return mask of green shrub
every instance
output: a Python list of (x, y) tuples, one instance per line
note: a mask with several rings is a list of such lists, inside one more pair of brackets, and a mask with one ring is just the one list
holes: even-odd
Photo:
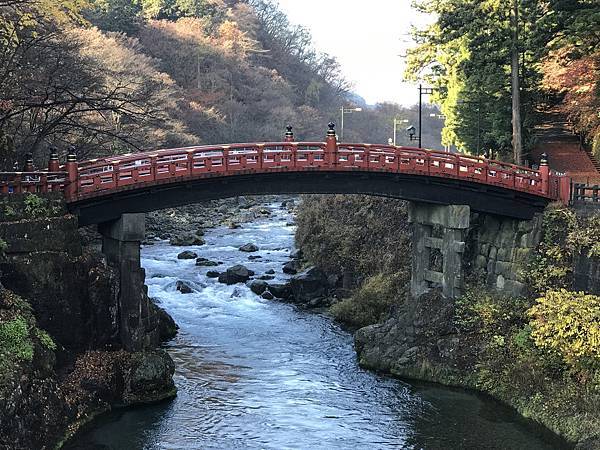
[(5, 204), (4, 207), (4, 215), (5, 215), (8, 220), (17, 216), (17, 213), (13, 206), (12, 206), (9, 204)]
[(574, 249), (569, 243), (569, 238), (579, 227), (575, 213), (562, 205), (545, 210), (543, 218), (543, 237), (532, 262), (526, 270), (526, 278), (530, 286), (537, 292), (542, 293), (548, 290), (570, 287), (572, 280), (572, 268)]
[(576, 229), (572, 230), (568, 235), (567, 242), (569, 250), (576, 252), (585, 252), (590, 257), (600, 257), (600, 242), (597, 237), (600, 236), (600, 215), (596, 213), (592, 216), (588, 218), (580, 220), (580, 222)]
[(455, 301), (454, 325), (460, 332), (478, 332), (493, 337), (504, 333), (512, 327), (520, 327), (524, 322), (525, 312), (531, 304), (526, 298), (501, 296), (488, 292), (483, 286), (474, 286), (467, 288), (462, 296)]
[(52, 209), (48, 205), (48, 201), (40, 197), (35, 194), (28, 194), (24, 200), (24, 211), (27, 216), (32, 218), (36, 218), (45, 217), (49, 215)]
[(41, 329), (37, 329), (36, 333), (38, 338), (40, 342), (46, 349), (50, 350), (55, 351), (57, 347), (54, 341), (49, 334), (45, 331)]
[(359, 328), (380, 322), (386, 317), (393, 305), (402, 303), (405, 296), (403, 277), (379, 274), (370, 278), (358, 289), (354, 293), (350, 298), (344, 300), (337, 304), (332, 306), (331, 311), (335, 319), (350, 326)]
[(29, 335), (29, 327), (27, 322), (24, 317), (19, 316), (12, 320), (0, 324), (0, 355), (2, 355), (2, 360), (9, 359), (24, 361), (31, 361), (34, 353), (33, 345)]
[(537, 304), (530, 309), (528, 314), (531, 319), (532, 337), (538, 348), (559, 354), (568, 365), (576, 367), (600, 364), (600, 297), (579, 292), (571, 292), (563, 289), (558, 291), (547, 291), (544, 296), (537, 299)]

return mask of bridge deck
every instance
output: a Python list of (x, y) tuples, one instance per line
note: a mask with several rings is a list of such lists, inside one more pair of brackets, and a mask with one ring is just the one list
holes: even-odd
[[(335, 136), (329, 133), (326, 142), (295, 142), (249, 143), (187, 147), (129, 154), (79, 162), (71, 155), (65, 166), (59, 166), (56, 157), (52, 159), (48, 171), (0, 173), (0, 188), (2, 193), (64, 191), (68, 203), (76, 209), (83, 204), (104, 203), (120, 194), (146, 193), (196, 181), (256, 177), (256, 182), (266, 182), (258, 175), (285, 174), (307, 174), (312, 173), (345, 174), (357, 180), (366, 174), (397, 175), (406, 180), (412, 177), (417, 184), (426, 184), (432, 181), (460, 182), (448, 185), (462, 186), (455, 194), (454, 203), (460, 203), (460, 190), (472, 190), (472, 186), (479, 187), (481, 192), (491, 189), (504, 195), (542, 201), (567, 200), (570, 194), (568, 178), (551, 173), (547, 165), (542, 165), (539, 170), (468, 155), (397, 146), (365, 144), (337, 143)], [(298, 185), (296, 190), (314, 192)], [(328, 192), (327, 187), (320, 187), (317, 192)], [(286, 183), (289, 178), (280, 177), (281, 183)], [(287, 192), (286, 186), (281, 186), (281, 192)], [(440, 194), (448, 203), (453, 201)]]

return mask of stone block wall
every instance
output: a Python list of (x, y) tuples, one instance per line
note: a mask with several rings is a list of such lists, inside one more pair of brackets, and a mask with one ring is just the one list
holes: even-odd
[[(105, 255), (83, 246), (76, 216), (64, 214), (64, 207), (53, 208), (54, 216), (33, 218), (20, 215), (23, 208), (23, 199), (11, 199), (11, 217), (18, 220), (0, 221), (0, 239), (7, 244), (0, 262), (0, 284), (24, 298), (32, 305), (36, 319), (40, 327), (47, 331), (65, 352), (78, 352), (90, 349), (106, 348), (136, 350), (156, 347), (160, 342), (159, 311), (148, 297), (144, 270), (140, 267), (139, 240), (127, 245), (117, 245), (121, 251), (124, 246), (131, 252), (130, 259), (122, 257), (128, 252), (117, 252), (120, 258), (111, 258), (114, 254)], [(119, 229), (123, 236), (128, 237), (128, 229)]]
[(600, 295), (600, 258), (594, 257), (589, 257), (585, 252), (575, 255), (573, 267), (573, 290), (578, 291), (582, 291), (591, 294)]
[(542, 237), (541, 215), (536, 215), (532, 221), (525, 221), (485, 214), (472, 214), (468, 242), (468, 250), (465, 255), (465, 269), (469, 278), (480, 280), (485, 280), (487, 286), (507, 295), (516, 296), (524, 294), (526, 290), (524, 271)]

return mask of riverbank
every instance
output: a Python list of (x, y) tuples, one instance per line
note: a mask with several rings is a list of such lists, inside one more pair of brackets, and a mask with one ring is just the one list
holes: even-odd
[(172, 378), (174, 370), (173, 362), (166, 352), (157, 347), (161, 339), (169, 338), (174, 331), (168, 317), (145, 296), (143, 284), (131, 287), (138, 292), (144, 305), (143, 335), (147, 344), (143, 351), (132, 353), (123, 350), (119, 340), (120, 328), (118, 298), (119, 287), (117, 272), (99, 252), (85, 245), (77, 227), (77, 219), (67, 213), (59, 196), (16, 195), (0, 204), (0, 235), (2, 242), (0, 300), (0, 449), (49, 449), (60, 445), (83, 425), (101, 414), (117, 408), (149, 403), (173, 397), (176, 393)]
[[(551, 209), (543, 217), (540, 244), (531, 254), (518, 277), (529, 286), (530, 295), (514, 298), (493, 293), (477, 271), (470, 272), (468, 291), (455, 302), (446, 300), (435, 291), (415, 301), (393, 281), (399, 270), (410, 275), (410, 266), (407, 261), (393, 266), (382, 264), (374, 271), (367, 262), (375, 260), (386, 261), (379, 255), (394, 251), (393, 242), (404, 242), (410, 237), (407, 225), (387, 228), (394, 239), (389, 244), (346, 238), (350, 236), (379, 236), (377, 230), (392, 222), (391, 213), (401, 205), (387, 205), (387, 200), (371, 200), (365, 203), (358, 199), (308, 197), (299, 209), (297, 241), (301, 244), (309, 235), (314, 241), (340, 247), (335, 253), (314, 251), (309, 246), (305, 253), (311, 262), (338, 274), (347, 267), (358, 268), (358, 281), (346, 299), (345, 315), (332, 310), (336, 318), (352, 326), (361, 323), (366, 326), (356, 331), (355, 344), (361, 366), (404, 379), (422, 380), (471, 389), (491, 395), (583, 449), (600, 448), (600, 396), (598, 392), (600, 378), (594, 358), (564, 359), (556, 348), (550, 351), (540, 346), (550, 342), (534, 338), (535, 327), (534, 306), (545, 291), (570, 286), (578, 279), (580, 288), (591, 293), (599, 289), (595, 266), (584, 258), (593, 242), (597, 227), (594, 223), (578, 220), (571, 211)], [(557, 299), (565, 298), (565, 308), (572, 308), (583, 300), (575, 298), (570, 305), (567, 295), (556, 294), (548, 304), (556, 304)], [(557, 325), (566, 320), (575, 320), (576, 315), (568, 317), (565, 310), (558, 315)], [(578, 324), (583, 331), (593, 325)], [(400, 245), (400, 253), (411, 252)], [(468, 268), (478, 266), (467, 261)], [(340, 217), (354, 217), (350, 221)]]

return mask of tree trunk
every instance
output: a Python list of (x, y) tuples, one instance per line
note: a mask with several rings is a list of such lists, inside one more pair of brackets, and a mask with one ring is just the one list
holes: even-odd
[(512, 122), (513, 134), (512, 138), (513, 148), (513, 158), (515, 164), (522, 164), (522, 135), (521, 122), (520, 99), (519, 61), (519, 47), (518, 43), (519, 37), (519, 25), (518, 0), (513, 0), (512, 26), (513, 34), (511, 56), (511, 76), (512, 98)]

